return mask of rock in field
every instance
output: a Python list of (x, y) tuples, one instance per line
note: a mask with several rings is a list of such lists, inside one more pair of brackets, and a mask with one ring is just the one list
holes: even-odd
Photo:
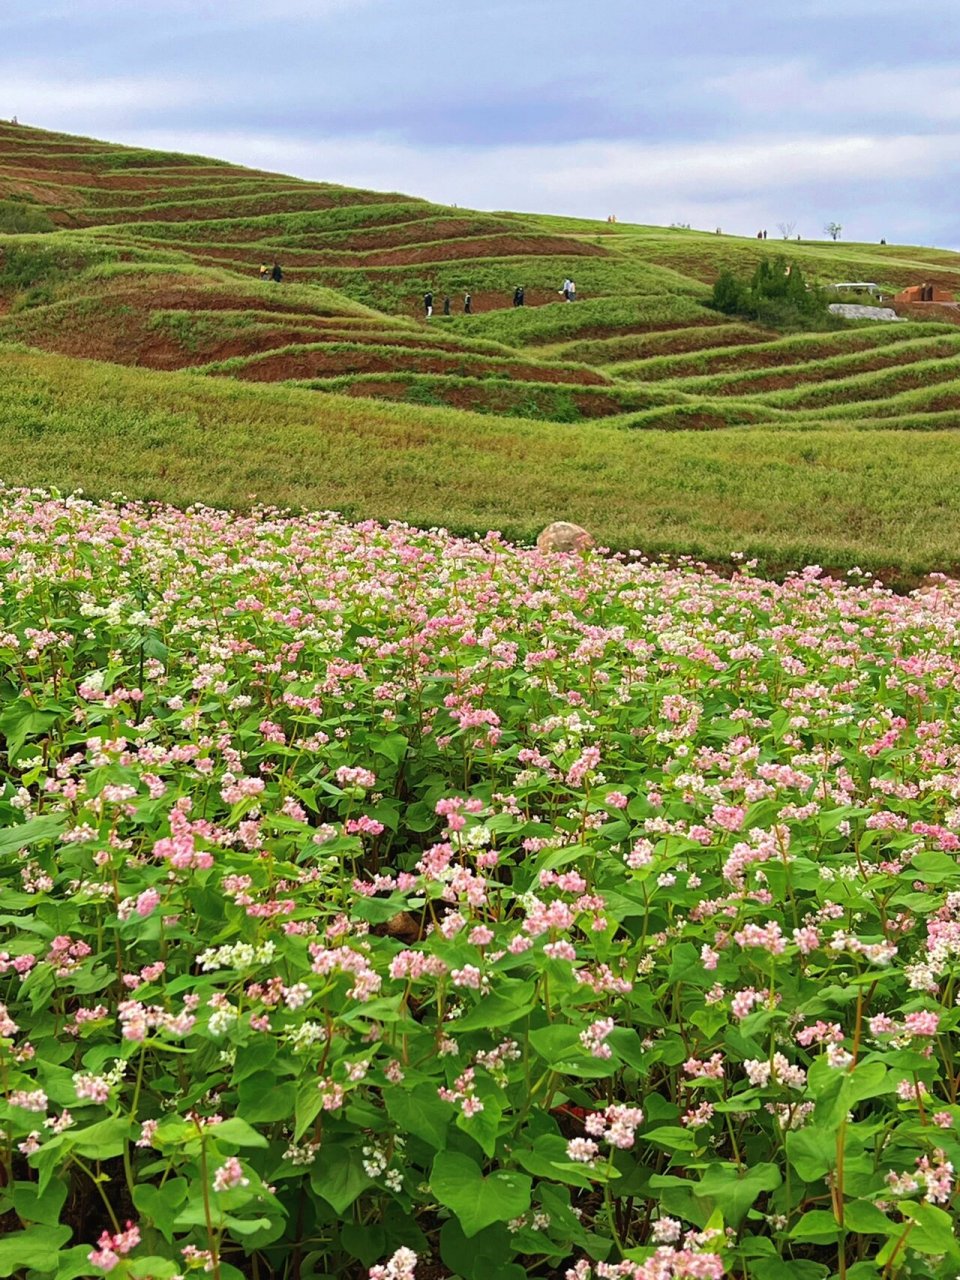
[(537, 548), (544, 553), (563, 553), (584, 551), (594, 546), (595, 542), (590, 533), (579, 525), (564, 521), (559, 521), (550, 524), (542, 530), (537, 539)]

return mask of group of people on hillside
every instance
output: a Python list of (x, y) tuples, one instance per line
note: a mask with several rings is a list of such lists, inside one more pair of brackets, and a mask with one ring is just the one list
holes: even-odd
[(277, 283), (282, 282), (283, 274), (281, 267), (276, 261), (270, 267), (266, 264), (261, 264), (259, 268), (259, 278), (262, 280), (271, 280)]
[[(434, 293), (429, 290), (423, 294), (423, 301), (425, 316), (428, 320), (433, 315)], [(462, 304), (463, 314), (472, 315), (472, 296), (468, 290), (464, 295)], [(450, 296), (446, 295), (443, 300), (442, 311), (445, 316), (450, 316), (452, 304)]]
[[(559, 292), (563, 297), (565, 302), (575, 302), (577, 297), (576, 284), (572, 279), (566, 277)], [(424, 318), (430, 319), (433, 315), (435, 298), (432, 290), (427, 290), (423, 295)], [(514, 308), (526, 306), (525, 286), (519, 285), (515, 289), (512, 296), (512, 304)], [(468, 290), (463, 297), (462, 308), (463, 314), (472, 315), (472, 296)], [(446, 316), (451, 315), (452, 303), (449, 295), (445, 295), (442, 304), (442, 314)]]

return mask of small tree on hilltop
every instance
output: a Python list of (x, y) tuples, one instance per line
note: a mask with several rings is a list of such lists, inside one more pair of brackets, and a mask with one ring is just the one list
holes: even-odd
[(784, 241), (791, 240), (796, 226), (796, 221), (784, 221), (777, 224), (781, 236)]
[(841, 235), (842, 229), (842, 225), (834, 221), (826, 223), (824, 229), (825, 233), (834, 241), (838, 241)]

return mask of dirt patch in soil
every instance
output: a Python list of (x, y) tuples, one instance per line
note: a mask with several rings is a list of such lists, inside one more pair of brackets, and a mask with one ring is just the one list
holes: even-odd
[[(685, 325), (676, 334), (664, 328), (661, 337), (659, 331), (648, 336), (641, 334), (635, 335), (643, 340), (635, 355), (631, 356), (616, 353), (616, 360), (653, 358), (659, 356), (679, 355), (700, 350), (712, 346), (723, 346), (727, 325), (705, 326), (701, 324), (696, 326)], [(726, 342), (728, 346), (743, 346), (749, 349), (752, 344), (775, 340), (780, 335), (763, 332), (749, 336), (738, 334), (735, 342)]]
[[(402, 246), (423, 244), (426, 238), (431, 241), (478, 236), (489, 234), (509, 234), (516, 229), (511, 225), (499, 222), (493, 217), (485, 220), (455, 219), (421, 219), (408, 225), (398, 225), (393, 228), (373, 229), (369, 231), (358, 230), (341, 238), (341, 233), (330, 233), (334, 242), (331, 247), (356, 252), (365, 252), (390, 249)], [(316, 237), (308, 237), (301, 242), (304, 248), (322, 248)]]
[[(894, 310), (900, 315), (916, 321), (930, 321), (960, 325), (960, 304), (940, 304), (936, 303), (914, 304), (904, 304), (890, 303)], [(956, 289), (956, 276), (944, 287)]]
[(239, 209), (227, 198), (216, 204), (179, 204), (156, 201), (162, 207), (122, 210), (123, 214), (100, 219), (103, 225), (112, 225), (117, 222), (177, 222), (220, 221), (235, 218), (272, 216), (289, 213), (306, 213), (350, 206), (362, 206), (385, 203), (396, 203), (380, 193), (351, 193), (347, 200), (320, 191), (312, 191), (308, 188), (305, 192), (280, 195), (263, 194), (261, 209), (250, 208), (249, 200), (260, 193), (254, 191), (235, 197), (244, 201), (244, 206)]
[[(818, 368), (815, 359), (807, 367), (790, 374), (773, 374), (760, 378), (740, 380), (705, 389), (706, 394), (720, 396), (739, 396), (791, 389), (809, 384), (822, 384), (903, 366), (909, 366), (917, 363), (917, 357), (909, 352), (900, 352), (887, 357), (867, 358), (857, 362), (856, 367), (837, 370)], [(956, 348), (946, 347), (923, 353), (922, 360), (945, 358), (957, 355)], [(913, 385), (921, 385), (926, 375), (918, 374), (913, 377)]]
[(331, 349), (269, 354), (239, 369), (217, 371), (246, 380), (263, 381), (303, 380), (340, 375), (388, 372), (406, 372), (484, 378), (512, 378), (517, 380), (579, 385), (602, 385), (606, 380), (589, 370), (572, 370), (497, 360), (485, 360), (453, 352), (448, 359), (399, 347), (395, 352), (373, 351), (338, 351)]
[[(423, 390), (445, 406), (467, 411), (494, 413), (505, 416), (516, 415), (519, 408), (525, 407), (514, 389), (510, 388), (437, 382), (423, 384)], [(386, 399), (410, 403), (411, 383), (384, 379), (373, 382), (367, 381), (330, 389), (357, 398)], [(598, 419), (615, 415), (624, 411), (622, 406), (613, 396), (573, 394), (573, 402), (584, 419)], [(535, 414), (521, 413), (523, 417), (539, 417), (552, 421), (548, 404), (544, 404), (542, 411)], [(531, 388), (528, 398), (536, 404), (538, 392)], [(416, 396), (415, 403), (427, 403), (431, 402)]]
[(606, 256), (606, 250), (601, 247), (544, 235), (514, 236), (499, 235), (444, 240), (416, 247), (368, 253), (356, 259), (356, 265), (370, 267), (418, 265), (424, 263), (509, 257), (553, 256)]

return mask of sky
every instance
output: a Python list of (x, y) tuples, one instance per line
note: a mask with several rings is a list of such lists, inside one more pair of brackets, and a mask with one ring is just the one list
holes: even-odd
[(0, 4), (0, 117), (117, 142), (192, 152), (309, 178), (416, 195), (463, 207), (533, 211), (752, 234), (760, 228), (818, 239), (829, 221), (841, 224), (843, 239), (960, 246), (960, 31), (955, 0), (441, 0), (33, 0), (27, 5)]

